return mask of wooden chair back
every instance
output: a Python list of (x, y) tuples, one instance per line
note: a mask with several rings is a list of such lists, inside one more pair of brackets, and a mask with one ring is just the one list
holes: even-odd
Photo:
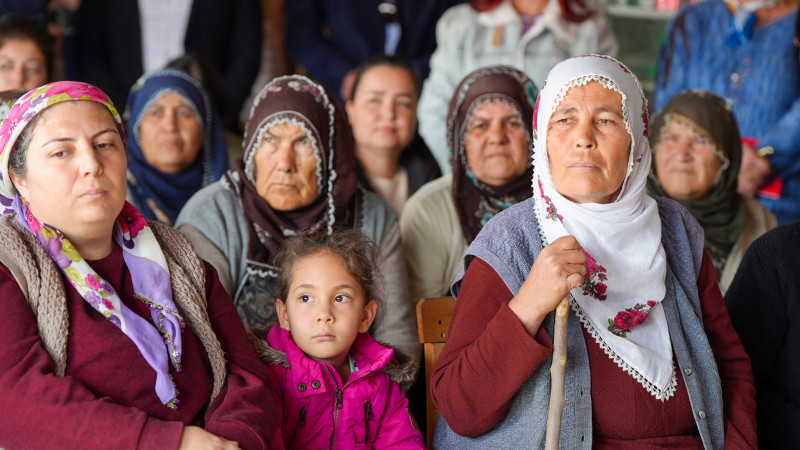
[(430, 388), (430, 378), (447, 338), (451, 319), (455, 305), (455, 299), (451, 297), (440, 297), (436, 298), (423, 298), (416, 304), (419, 341), (423, 344), (424, 350), (425, 380), (426, 401), (427, 443), (428, 449), (432, 448), (433, 436), (439, 416), (439, 412), (431, 397)]

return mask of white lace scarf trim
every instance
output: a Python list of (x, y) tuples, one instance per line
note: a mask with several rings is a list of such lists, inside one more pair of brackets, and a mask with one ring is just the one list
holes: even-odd
[(663, 402), (671, 398), (677, 390), (677, 379), (674, 362), (672, 365), (672, 374), (670, 382), (666, 389), (662, 390), (651, 383), (635, 369), (629, 365), (612, 350), (599, 335), (574, 299), (570, 296), (570, 305), (582, 324), (593, 338), (598, 345), (603, 349), (607, 356), (625, 372), (632, 376), (638, 382), (654, 397)]
[[(616, 354), (604, 341), (591, 324), (589, 320), (584, 314), (582, 310), (570, 293), (570, 305), (582, 324), (590, 334), (598, 345), (602, 348), (608, 357), (619, 367), (634, 378), (638, 382), (652, 395), (658, 400), (665, 401), (672, 397), (677, 389), (677, 378), (674, 363), (672, 365), (672, 375), (670, 383), (663, 391), (651, 383), (637, 371)], [(543, 247), (548, 245), (548, 241), (541, 226), (537, 226), (537, 230), (539, 234)], [(533, 209), (538, 223), (542, 223), (542, 218), (538, 207)]]

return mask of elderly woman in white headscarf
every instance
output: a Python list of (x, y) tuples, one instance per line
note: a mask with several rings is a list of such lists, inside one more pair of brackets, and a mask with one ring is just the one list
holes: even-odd
[(554, 68), (543, 85), (534, 115), (534, 196), (493, 217), (471, 244), (451, 290), (458, 297), (447, 343), (431, 379), (432, 393), (442, 415), (435, 437), (436, 446), (448, 448), (503, 448), (525, 442), (536, 448), (543, 447), (548, 410), (554, 309), (562, 297), (570, 295), (570, 305), (564, 410), (560, 439), (563, 448), (670, 446), (701, 448), (756, 446), (753, 379), (746, 354), (732, 329), (716, 280), (713, 264), (703, 245), (703, 231), (689, 213), (672, 200), (648, 197), (645, 188), (651, 162), (646, 104), (638, 79), (623, 65), (610, 57), (593, 55), (566, 60)]

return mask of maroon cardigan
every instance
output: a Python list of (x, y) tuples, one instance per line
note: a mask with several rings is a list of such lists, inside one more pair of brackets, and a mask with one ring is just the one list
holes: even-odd
[[(496, 272), (482, 260), (475, 258), (467, 270), (453, 316), (447, 343), (441, 354), (431, 379), (431, 390), (435, 402), (453, 430), (464, 435), (479, 435), (494, 428), (505, 416), (515, 392), (552, 353), (552, 342), (542, 327), (533, 339), (507, 304), (514, 297)], [(664, 446), (702, 448), (686, 389), (680, 373), (676, 395), (664, 402), (657, 400), (610, 359), (584, 328), (591, 374), (591, 391), (576, 395), (592, 395), (593, 444), (597, 448), (643, 448)], [(705, 330), (715, 356), (722, 382), (727, 448), (756, 448), (755, 394), (749, 360), (731, 324), (726, 307), (716, 283), (716, 276), (708, 253), (704, 251), (698, 286)], [(492, 361), (508, 361), (506, 354), (513, 354), (515, 363), (496, 368)]]
[[(203, 346), (187, 325), (183, 332), (182, 372), (169, 368), (178, 390), (179, 403), (176, 411), (164, 406), (155, 394), (155, 373), (130, 339), (83, 300), (62, 274), (62, 282), (66, 289), (70, 323), (66, 372), (64, 377), (54, 376), (52, 363), (37, 333), (37, 325), (30, 307), (9, 270), (0, 264), (0, 297), (3, 307), (0, 328), (0, 447), (17, 448), (77, 447), (90, 448), (178, 448), (184, 425), (196, 425), (227, 439), (237, 441), (242, 448), (266, 448), (278, 425), (279, 394), (251, 347), (235, 307), (218, 280), (215, 270), (207, 262), (205, 283), (210, 321), (226, 355), (228, 374), (227, 383), (205, 416), (213, 384), (211, 368)], [(125, 265), (120, 247), (116, 245), (109, 256), (89, 263), (119, 294), (123, 302), (133, 311), (150, 321), (149, 307), (134, 297), (130, 273)]]

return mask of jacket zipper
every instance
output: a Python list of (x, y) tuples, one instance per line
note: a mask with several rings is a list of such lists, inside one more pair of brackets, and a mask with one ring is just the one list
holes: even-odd
[(369, 422), (372, 420), (373, 416), (371, 405), (369, 401), (367, 401), (364, 406), (364, 413), (365, 433), (365, 437), (364, 444), (368, 444), (369, 440)]
[(351, 379), (339, 389), (337, 380), (335, 376), (331, 371), (331, 368), (326, 364), (324, 366), (336, 385), (337, 385), (336, 397), (336, 401), (334, 409), (334, 417), (333, 432), (330, 443), (330, 448), (334, 450), (334, 444), (336, 437), (338, 421), (338, 412), (343, 406), (343, 390), (353, 383), (362, 379), (371, 374), (371, 370), (365, 370), (363, 374), (355, 379)]
[(299, 411), (299, 415), (297, 424), (294, 436), (292, 436), (292, 439), (288, 446), (289, 447), (293, 447), (293, 442), (295, 437), (298, 435), (297, 430), (298, 429), (305, 426), (306, 420), (306, 413), (307, 411), (305, 407), (301, 407)]

